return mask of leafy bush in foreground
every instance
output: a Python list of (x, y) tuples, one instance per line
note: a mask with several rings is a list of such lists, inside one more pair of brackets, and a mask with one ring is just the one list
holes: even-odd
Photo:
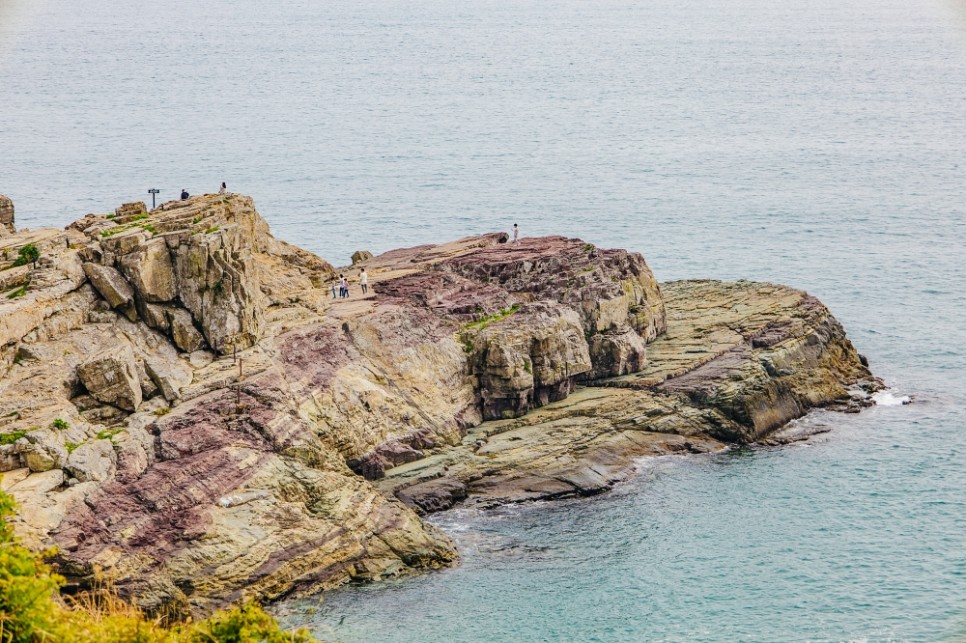
[(60, 599), (58, 591), (65, 581), (44, 562), (44, 554), (37, 554), (18, 543), (8, 520), (15, 512), (15, 503), (9, 495), (0, 490), (0, 643), (310, 643), (316, 640), (303, 630), (292, 632), (282, 631), (277, 622), (257, 605), (250, 603), (217, 613), (205, 621), (163, 627), (158, 620), (148, 620), (138, 608), (123, 600), (108, 588), (74, 598), (65, 603)]

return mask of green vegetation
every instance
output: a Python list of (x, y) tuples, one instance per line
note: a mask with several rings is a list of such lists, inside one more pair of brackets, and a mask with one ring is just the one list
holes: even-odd
[(21, 438), (25, 436), (27, 432), (23, 430), (13, 431), (14, 432), (0, 434), (0, 445), (5, 445), (12, 444)]
[(201, 221), (203, 217), (201, 216), (195, 216), (192, 220), (192, 224), (196, 224), (200, 222)]
[(156, 228), (153, 225), (149, 224), (142, 224), (140, 227), (146, 231), (153, 233), (151, 234), (156, 234), (157, 232)]
[(468, 354), (472, 353), (474, 349), (475, 339), (478, 334), (490, 325), (506, 318), (514, 314), (521, 306), (515, 303), (490, 315), (483, 315), (484, 311), (478, 307), (475, 314), (483, 316), (476, 320), (461, 327), (458, 336), (459, 341), (462, 343), (464, 351)]
[(107, 429), (100, 431), (96, 434), (96, 439), (100, 440), (105, 439), (110, 439), (113, 443), (113, 438), (118, 434), (124, 431), (124, 429), (120, 427), (114, 427), (116, 428)]
[(215, 225), (217, 226), (212, 226), (208, 227), (205, 231), (206, 234), (214, 232), (219, 230), (220, 226)]
[(67, 441), (64, 446), (69, 454), (76, 450), (77, 448), (86, 443), (87, 442), (82, 442), (78, 443)]
[(170, 407), (160, 407), (162, 408), (155, 409), (152, 413), (156, 416), (163, 416), (169, 414), (171, 411)]
[(69, 428), (70, 424), (62, 419), (57, 417), (52, 424), (53, 428), (60, 430), (65, 430)]
[(6, 295), (6, 298), (10, 300), (18, 298), (24, 296), (28, 290), (30, 284), (25, 284), (12, 291)]
[(19, 249), (18, 253), (18, 257), (14, 262), (13, 266), (21, 266), (31, 262), (36, 269), (36, 263), (40, 256), (40, 252), (33, 243), (29, 243)]
[(116, 234), (130, 229), (132, 227), (127, 225), (123, 225), (121, 226), (117, 226), (101, 232), (101, 237), (106, 238), (110, 237)]
[(594, 244), (586, 243), (582, 248), (584, 252), (588, 253), (592, 252), (595, 248)]
[(44, 559), (53, 552), (35, 553), (20, 544), (14, 536), (9, 520), (15, 514), (16, 506), (9, 494), (0, 491), (0, 643), (311, 643), (315, 640), (306, 631), (284, 632), (273, 618), (256, 605), (250, 603), (217, 613), (205, 621), (164, 626), (159, 619), (150, 620), (135, 606), (121, 599), (109, 584), (103, 583), (92, 591), (71, 597), (60, 597), (59, 590), (66, 580), (52, 570)]
[(150, 216), (147, 214), (138, 214), (131, 219), (131, 221), (137, 221), (146, 219)]
[(502, 320), (512, 315), (519, 309), (520, 305), (515, 303), (515, 304), (500, 310), (496, 313), (484, 317), (474, 322), (465, 325), (460, 329), (466, 331), (481, 331), (491, 324)]

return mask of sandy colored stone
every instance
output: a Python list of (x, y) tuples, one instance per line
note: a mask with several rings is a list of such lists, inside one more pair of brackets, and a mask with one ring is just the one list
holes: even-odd
[(78, 366), (78, 376), (91, 395), (101, 401), (128, 411), (135, 411), (142, 401), (142, 393), (133, 352), (129, 344), (123, 342), (114, 348), (105, 351)]
[(118, 271), (111, 267), (88, 262), (83, 264), (84, 271), (94, 287), (110, 306), (119, 310), (129, 318), (132, 322), (137, 320), (137, 314), (134, 304), (134, 292), (130, 285)]
[(204, 346), (205, 342), (201, 333), (195, 328), (192, 317), (188, 312), (183, 309), (174, 309), (169, 312), (167, 317), (171, 333), (172, 340), (177, 347), (181, 350), (190, 353), (197, 351)]
[(81, 482), (96, 482), (103, 483), (113, 478), (117, 468), (117, 458), (113, 444), (110, 439), (98, 439), (83, 443), (75, 449), (67, 458), (65, 469)]
[(355, 251), (351, 256), (351, 261), (353, 265), (365, 262), (373, 258), (373, 254), (371, 252), (363, 250)]
[(0, 234), (7, 233), (12, 234), (16, 232), (15, 223), (15, 214), (13, 201), (4, 195), (0, 195), (0, 226), (3, 230)]
[(178, 294), (175, 283), (170, 253), (164, 239), (152, 238), (120, 257), (119, 264), (120, 270), (132, 285), (139, 296), (145, 301), (151, 303), (167, 302), (175, 298)]

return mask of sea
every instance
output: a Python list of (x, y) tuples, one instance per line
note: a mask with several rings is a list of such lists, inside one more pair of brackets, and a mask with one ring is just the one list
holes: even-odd
[(459, 567), (274, 606), (286, 625), (306, 627), (325, 639), (350, 642), (631, 641), (965, 641), (966, 630), (966, 3), (962, 0), (198, 0), (0, 0), (0, 191), (14, 199), (20, 227), (62, 226), (89, 212), (107, 212), (124, 202), (207, 192), (226, 182), (229, 190), (251, 195), (276, 235), (344, 266), (352, 252), (437, 242), (518, 225), (523, 236), (558, 234), (643, 253), (659, 280), (698, 278), (765, 280), (805, 289), (828, 305), (890, 390), (878, 407), (854, 416), (818, 411), (799, 421), (828, 431), (802, 444), (641, 461), (632, 478), (604, 496), (484, 511), (457, 509), (432, 518), (463, 551)]

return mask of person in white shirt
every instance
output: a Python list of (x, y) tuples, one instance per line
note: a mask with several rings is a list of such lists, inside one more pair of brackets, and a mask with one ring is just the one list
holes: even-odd
[(360, 274), (360, 282), (362, 293), (365, 295), (368, 291), (368, 276), (364, 267)]

